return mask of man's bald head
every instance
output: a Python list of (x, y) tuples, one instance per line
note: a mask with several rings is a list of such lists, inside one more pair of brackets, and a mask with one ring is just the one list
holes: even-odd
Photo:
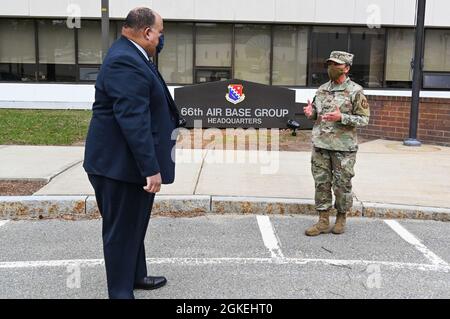
[(136, 31), (140, 30), (146, 27), (152, 27), (155, 23), (155, 18), (156, 20), (155, 13), (149, 8), (143, 7), (139, 7), (131, 10), (128, 14), (125, 20), (124, 27), (133, 29)]
[(149, 56), (154, 56), (156, 53), (156, 47), (159, 42), (159, 38), (163, 31), (163, 22), (161, 16), (157, 13), (149, 8), (143, 7), (138, 7), (130, 11), (127, 16), (122, 29), (122, 35), (135, 42), (145, 49)]

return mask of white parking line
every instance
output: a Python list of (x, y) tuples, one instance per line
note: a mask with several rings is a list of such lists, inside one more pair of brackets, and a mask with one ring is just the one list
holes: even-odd
[[(378, 265), (398, 269), (418, 270), (428, 272), (432, 271), (450, 273), (450, 265), (438, 265), (411, 263), (367, 260), (349, 260), (327, 259), (291, 258), (197, 258), (147, 258), (147, 263), (152, 264), (163, 264), (181, 266), (214, 265), (217, 264), (228, 264), (253, 265), (257, 264), (294, 265), (319, 264), (343, 267), (351, 269), (352, 266), (361, 266)], [(66, 267), (71, 265), (75, 265), (81, 267), (92, 267), (104, 265), (104, 259), (74, 259), (72, 260), (58, 260), (36, 261), (28, 261), (0, 262), (0, 269), (15, 269), (55, 267)]]
[(8, 220), (0, 220), (0, 227), (4, 225), (10, 221)]
[(417, 238), (395, 220), (383, 220), (389, 226), (402, 238), (407, 242), (412, 245), (426, 257), (434, 265), (449, 266), (445, 261), (430, 250)]
[(268, 216), (257, 216), (257, 220), (264, 244), (269, 250), (271, 254), (272, 258), (279, 259), (284, 257), (282, 252), (277, 238), (273, 227)]

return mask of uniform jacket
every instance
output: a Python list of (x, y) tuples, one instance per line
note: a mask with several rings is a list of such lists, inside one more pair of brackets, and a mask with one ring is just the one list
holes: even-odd
[[(313, 113), (310, 119), (315, 120), (312, 132), (312, 141), (314, 146), (320, 148), (337, 151), (357, 151), (358, 147), (356, 127), (363, 126), (369, 124), (370, 109), (362, 87), (354, 82), (347, 78), (345, 82), (338, 85), (330, 81), (319, 87), (312, 103), (313, 107)], [(343, 117), (340, 122), (334, 122), (322, 121), (323, 114), (336, 111), (338, 105)]]

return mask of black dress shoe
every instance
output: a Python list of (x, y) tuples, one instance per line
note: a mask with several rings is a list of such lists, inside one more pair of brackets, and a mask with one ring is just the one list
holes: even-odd
[(159, 276), (148, 276), (135, 283), (134, 288), (135, 289), (151, 290), (159, 288), (163, 286), (167, 283), (167, 279), (165, 277)]

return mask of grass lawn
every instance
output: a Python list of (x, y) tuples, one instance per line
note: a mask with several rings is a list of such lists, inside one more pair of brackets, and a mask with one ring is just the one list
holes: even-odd
[(71, 145), (85, 140), (91, 116), (91, 110), (27, 110), (5, 109), (0, 109), (0, 144), (14, 144), (19, 145), (23, 144), (30, 145)]
[[(86, 138), (88, 127), (92, 114), (91, 110), (30, 110), (8, 109), (0, 109), (0, 145), (83, 145)], [(309, 151), (311, 147), (310, 137), (311, 131), (298, 131), (297, 136), (291, 136), (291, 130), (279, 130), (279, 142), (273, 146), (278, 146), (280, 151)], [(194, 148), (196, 144), (204, 148), (211, 143), (211, 137), (207, 133), (204, 137), (205, 130), (198, 136), (194, 135), (194, 130), (190, 130), (191, 136), (187, 138), (188, 144), (183, 147)], [(230, 137), (225, 136), (225, 130), (220, 130), (221, 134), (214, 139), (215, 148), (222, 149)], [(270, 135), (270, 131), (257, 131), (259, 138), (264, 138), (268, 143), (270, 149), (272, 149), (272, 139)], [(247, 149), (251, 146), (247, 142), (242, 146), (235, 146), (236, 149)], [(256, 145), (252, 145), (252, 149), (258, 149)], [(193, 142), (199, 138), (198, 144)]]

